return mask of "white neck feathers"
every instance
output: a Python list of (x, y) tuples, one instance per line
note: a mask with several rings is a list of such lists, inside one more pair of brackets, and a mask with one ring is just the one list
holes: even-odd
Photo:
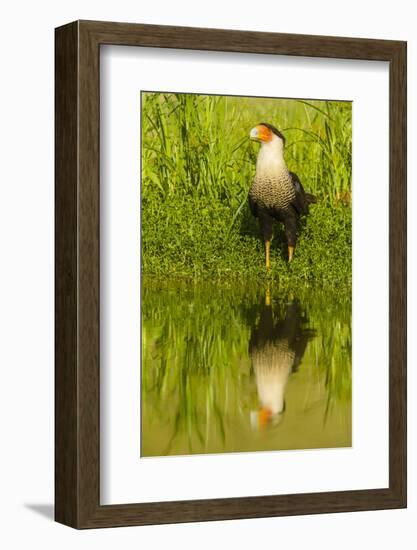
[(263, 142), (258, 155), (256, 167), (256, 176), (260, 177), (265, 176), (272, 176), (278, 174), (287, 169), (287, 167), (284, 159), (283, 148), (283, 142), (277, 137), (276, 136), (269, 142)]

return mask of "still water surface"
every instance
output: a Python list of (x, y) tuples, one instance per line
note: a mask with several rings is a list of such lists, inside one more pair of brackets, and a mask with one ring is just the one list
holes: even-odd
[(142, 292), (142, 313), (141, 456), (151, 456), (340, 447), (351, 446), (351, 294), (304, 288), (297, 294), (281, 291), (272, 284), (266, 286), (231, 284), (218, 285), (192, 282), (158, 283), (145, 280)]

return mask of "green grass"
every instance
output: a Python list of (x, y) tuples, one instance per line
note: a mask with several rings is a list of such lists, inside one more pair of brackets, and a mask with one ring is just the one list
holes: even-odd
[(349, 286), (351, 278), (351, 104), (347, 102), (280, 100), (178, 94), (142, 93), (142, 273), (162, 276), (193, 276), (204, 277), (265, 276), (263, 249), (256, 220), (252, 218), (247, 203), (247, 194), (253, 178), (257, 153), (259, 146), (248, 139), (249, 130), (260, 121), (271, 122), (287, 136), (286, 158), (289, 168), (298, 174), (306, 190), (316, 195), (319, 200), (303, 223), (294, 261), (289, 267), (286, 262), (285, 240), (279, 226), (272, 247), (272, 275), (279, 277), (283, 284), (304, 282)]

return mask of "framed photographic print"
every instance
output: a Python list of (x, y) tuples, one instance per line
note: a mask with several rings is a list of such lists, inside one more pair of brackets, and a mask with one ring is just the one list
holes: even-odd
[(406, 42), (84, 21), (76, 21), (56, 29), (56, 521), (77, 528), (89, 528), (397, 508), (406, 507)]

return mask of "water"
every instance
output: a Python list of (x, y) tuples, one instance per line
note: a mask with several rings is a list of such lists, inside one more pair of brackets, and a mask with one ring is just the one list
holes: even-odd
[(141, 456), (152, 456), (320, 448), (351, 447), (351, 293), (325, 291), (312, 288), (301, 289), (297, 294), (280, 290), (274, 283), (267, 285), (214, 284), (189, 282), (159, 283), (144, 280), (142, 294), (142, 365)]

